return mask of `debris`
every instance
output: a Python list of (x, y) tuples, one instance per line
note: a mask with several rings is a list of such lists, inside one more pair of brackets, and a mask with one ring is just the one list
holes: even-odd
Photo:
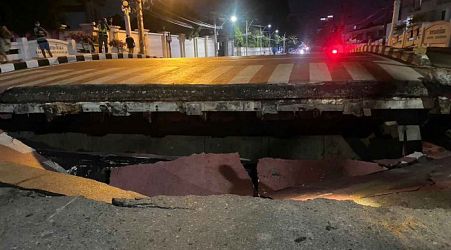
[(112, 169), (110, 180), (110, 184), (116, 187), (141, 193), (150, 196), (167, 195), (171, 196), (192, 195), (199, 195), (203, 196), (208, 195), (231, 194), (249, 196), (253, 196), (253, 187), (252, 182), (241, 162), (238, 154), (200, 154), (187, 157), (182, 157), (173, 161), (150, 164), (130, 166)]
[(423, 151), (427, 156), (427, 157), (435, 160), (451, 157), (451, 152), (442, 147), (436, 145), (428, 142), (423, 142)]
[(420, 152), (415, 152), (411, 154), (399, 159), (389, 159), (375, 160), (374, 162), (379, 164), (379, 165), (387, 168), (390, 169), (401, 167), (409, 165), (416, 163), (422, 159), (426, 159), (426, 155)]
[(259, 180), (259, 191), (260, 195), (265, 195), (272, 192), (288, 188), (305, 184), (338, 178), (345, 176), (357, 176), (366, 175), (386, 170), (386, 169), (374, 163), (350, 160), (340, 160), (336, 159), (322, 160), (285, 160), (279, 159), (265, 158), (258, 161), (257, 169)]

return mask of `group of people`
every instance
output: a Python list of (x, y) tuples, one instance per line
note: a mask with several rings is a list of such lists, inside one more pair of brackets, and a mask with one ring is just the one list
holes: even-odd
[[(100, 20), (97, 26), (98, 32), (99, 53), (103, 53), (104, 50), (106, 54), (107, 52), (108, 54), (108, 36), (110, 29), (108, 22), (106, 18)], [(134, 49), (136, 46), (134, 39), (131, 36), (127, 35), (126, 38), (126, 42), (125, 40), (128, 50), (128, 52), (132, 54), (134, 53)]]
[[(49, 35), (48, 31), (42, 27), (39, 21), (36, 21), (33, 31), (38, 44), (39, 49), (41, 50), (42, 54), (46, 59), (48, 54), (48, 56), (53, 57), (48, 40), (46, 39)], [(0, 63), (5, 63), (9, 61), (7, 56), (11, 48), (11, 41), (13, 36), (6, 26), (0, 26)], [(108, 53), (108, 36), (110, 29), (108, 22), (106, 18), (100, 20), (97, 26), (98, 30), (99, 53)], [(134, 53), (134, 49), (136, 46), (134, 39), (127, 34), (126, 41), (127, 48), (129, 53)]]
[[(5, 63), (9, 61), (7, 56), (11, 48), (11, 41), (13, 37), (12, 33), (8, 29), (6, 26), (1, 26), (0, 29), (0, 63)], [(44, 57), (47, 58), (46, 51), (50, 57), (54, 57), (50, 49), (49, 43), (47, 37), (49, 33), (41, 26), (39, 21), (36, 21), (34, 29), (34, 34), (36, 38), (39, 47)]]

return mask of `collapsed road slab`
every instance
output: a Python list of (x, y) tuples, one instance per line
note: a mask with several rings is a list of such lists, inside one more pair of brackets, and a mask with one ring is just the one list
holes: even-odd
[(6, 162), (23, 165), (35, 168), (41, 169), (45, 169), (60, 172), (65, 172), (65, 170), (57, 164), (49, 160), (37, 153), (34, 149), (30, 147), (18, 140), (9, 136), (8, 134), (0, 130), (0, 162)]
[(58, 173), (41, 169), (9, 163), (0, 163), (0, 182), (25, 189), (46, 191), (44, 192), (69, 196), (81, 196), (93, 200), (109, 203), (111, 203), (113, 198), (120, 198), (133, 199), (146, 198), (146, 196), (133, 192), (122, 190), (118, 188), (112, 187), (106, 184), (91, 180), (66, 174)]
[(266, 158), (259, 160), (257, 167), (259, 182), (259, 193), (262, 195), (266, 195), (288, 188), (305, 184), (339, 178), (345, 176), (357, 176), (366, 175), (386, 170), (386, 169), (374, 163), (350, 160), (340, 160), (336, 159), (322, 160), (285, 160), (279, 159)]
[(246, 196), (253, 196), (253, 190), (252, 181), (240, 161), (239, 154), (200, 154), (187, 157), (182, 157), (176, 160), (168, 162), (159, 162), (155, 164), (137, 165), (112, 169), (110, 180), (110, 184), (116, 187), (141, 193), (150, 196), (168, 195), (169, 196), (198, 195), (202, 196), (209, 195), (232, 194)]

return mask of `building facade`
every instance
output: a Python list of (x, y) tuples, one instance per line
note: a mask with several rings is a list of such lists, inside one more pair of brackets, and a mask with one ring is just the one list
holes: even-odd
[(423, 22), (446, 21), (451, 21), (451, 0), (403, 0), (401, 7), (401, 20), (405, 21), (411, 18), (417, 19), (419, 21)]

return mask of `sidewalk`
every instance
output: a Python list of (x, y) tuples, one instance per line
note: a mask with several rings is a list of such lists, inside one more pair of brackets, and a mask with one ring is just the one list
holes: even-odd
[(115, 53), (108, 53), (104, 54), (88, 54), (70, 55), (66, 56), (49, 58), (45, 59), (35, 59), (19, 62), (15, 62), (3, 64), (0, 64), (0, 74), (19, 70), (35, 68), (54, 65), (70, 63), (76, 62), (93, 61), (103, 60), (120, 59), (146, 58), (150, 58), (149, 56), (145, 56), (141, 54)]

